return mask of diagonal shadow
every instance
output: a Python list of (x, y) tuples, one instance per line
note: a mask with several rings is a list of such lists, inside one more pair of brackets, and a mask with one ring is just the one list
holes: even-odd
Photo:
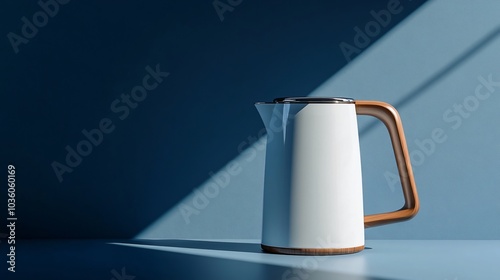
[[(126, 242), (123, 240), (35, 240), (23, 240), (24, 246), (18, 248), (19, 256), (23, 256), (23, 262), (29, 269), (16, 269), (17, 279), (70, 279), (74, 280), (101, 279), (200, 279), (209, 280), (236, 279), (240, 280), (247, 279), (306, 279), (310, 280), (319, 279), (377, 280), (388, 279), (370, 275), (372, 273), (359, 273), (322, 270), (319, 266), (309, 270), (302, 269), (301, 274), (296, 274), (294, 270), (297, 262), (289, 259), (281, 262), (268, 263), (260, 259), (249, 261), (242, 259), (234, 259), (157, 250), (150, 250), (127, 246), (113, 246), (108, 242)], [(192, 242), (193, 245), (204, 246), (199, 242)], [(214, 246), (220, 246), (222, 242), (213, 242)], [(47, 257), (47, 251), (51, 251), (51, 256)], [(172, 240), (174, 245), (179, 240)], [(348, 261), (355, 261), (351, 257)], [(127, 239), (127, 243), (133, 242)]]
[[(447, 65), (445, 66), (433, 76), (424, 82), (418, 87), (409, 93), (401, 99), (392, 105), (399, 110), (401, 108), (407, 105), (423, 94), (426, 90), (432, 86), (470, 58), (486, 46), (497, 37), (500, 33), (500, 27), (498, 27), (488, 34), (463, 53), (457, 58)], [(376, 127), (381, 124), (380, 122), (375, 120), (371, 120), (359, 133), (360, 137), (368, 133)]]
[(127, 241), (127, 243), (131, 244), (150, 245), (170, 247), (188, 248), (199, 249), (220, 250), (225, 251), (243, 252), (256, 253), (262, 253), (260, 243), (227, 242), (213, 241), (170, 239), (147, 240), (145, 239), (136, 239)]
[[(261, 249), (260, 242), (251, 243), (241, 242), (219, 241), (198, 240), (174, 239), (133, 239), (126, 242), (130, 244), (143, 245), (148, 245), (170, 247), (197, 249), (219, 250), (222, 251), (244, 252), (251, 253), (267, 253)], [(372, 249), (371, 247), (365, 247), (366, 251)], [(293, 257), (295, 255), (288, 255)]]

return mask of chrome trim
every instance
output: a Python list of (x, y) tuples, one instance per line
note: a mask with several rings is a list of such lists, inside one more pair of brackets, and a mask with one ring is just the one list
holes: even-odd
[(283, 97), (281, 98), (277, 98), (272, 101), (274, 102), (258, 102), (255, 104), (265, 104), (286, 103), (316, 103), (339, 104), (353, 104), (355, 103), (354, 99), (350, 98), (342, 97)]

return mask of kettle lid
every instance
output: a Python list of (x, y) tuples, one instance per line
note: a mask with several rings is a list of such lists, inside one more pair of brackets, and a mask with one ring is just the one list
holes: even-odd
[(344, 104), (353, 104), (355, 103), (354, 99), (350, 98), (340, 97), (284, 97), (280, 98), (275, 98), (272, 103), (323, 103)]

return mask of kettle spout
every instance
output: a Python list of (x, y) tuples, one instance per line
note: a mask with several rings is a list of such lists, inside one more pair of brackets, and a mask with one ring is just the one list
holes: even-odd
[(293, 123), (293, 120), (298, 113), (304, 108), (305, 108), (306, 104), (285, 104), (266, 102), (259, 102), (255, 104), (255, 105), (268, 132), (270, 128), (274, 132), (286, 132), (286, 128), (289, 124)]
[(276, 104), (272, 103), (263, 102), (259, 102), (255, 104), (255, 105), (266, 128), (267, 128), (269, 123), (270, 123)]

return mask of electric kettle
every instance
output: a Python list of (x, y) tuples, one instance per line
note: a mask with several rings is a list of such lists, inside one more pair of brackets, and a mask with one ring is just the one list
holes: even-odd
[[(407, 220), (416, 215), (419, 209), (419, 202), (401, 120), (395, 108), (385, 102), (353, 100), (349, 98), (311, 97), (276, 98), (273, 102), (259, 102), (255, 104), (266, 128), (267, 136), (265, 166), (262, 241), (261, 246), (264, 251), (275, 253), (311, 255), (356, 253), (364, 249), (364, 228), (382, 225)], [(382, 121), (388, 129), (398, 168), (405, 201), (404, 207), (396, 211), (364, 216), (360, 151), (358, 131), (357, 115), (370, 115)]]

